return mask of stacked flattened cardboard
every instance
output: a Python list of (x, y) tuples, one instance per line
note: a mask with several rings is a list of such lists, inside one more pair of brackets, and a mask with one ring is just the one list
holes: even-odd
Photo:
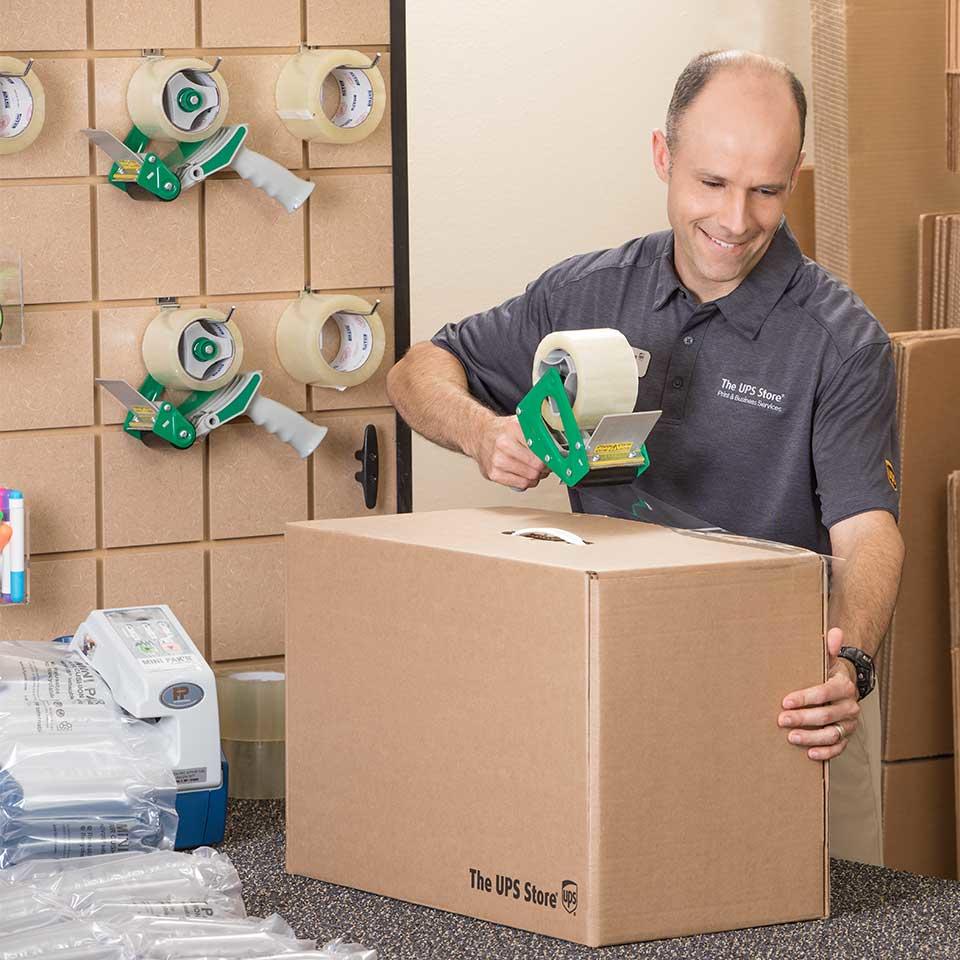
[(916, 225), (922, 212), (956, 210), (960, 201), (960, 181), (946, 168), (943, 113), (944, 53), (944, 0), (870, 0), (812, 0), (814, 121), (816, 136), (816, 245), (818, 262), (853, 288), (888, 331), (915, 329)]
[(946, 31), (946, 127), (947, 167), (952, 172), (960, 171), (960, 2), (956, 0), (947, 0), (946, 7), (947, 18)]
[[(948, 503), (948, 541), (951, 647), (953, 674), (954, 755), (960, 755), (960, 471), (955, 471), (948, 479), (947, 497)], [(960, 765), (955, 764), (955, 796), (960, 798)], [(957, 835), (957, 857), (960, 864), (960, 824), (958, 824)], [(957, 808), (957, 817), (960, 822), (960, 808)]]
[(907, 549), (898, 603), (882, 655), (882, 687), (884, 719), (883, 779), (884, 801), (885, 861), (888, 866), (933, 875), (956, 877), (953, 801), (953, 728), (951, 698), (950, 633), (946, 500), (947, 475), (960, 468), (960, 359), (960, 329), (893, 334), (892, 338), (898, 381), (898, 426), (901, 448), (901, 507), (900, 528)]
[(960, 213), (930, 213), (919, 217), (918, 324), (919, 329), (941, 329), (960, 328)]

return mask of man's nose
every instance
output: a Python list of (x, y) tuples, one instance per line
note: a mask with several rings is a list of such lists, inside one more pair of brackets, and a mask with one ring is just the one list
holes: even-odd
[(749, 217), (748, 200), (746, 192), (729, 189), (724, 192), (723, 204), (719, 216), (719, 225), (724, 228), (730, 239), (741, 239), (748, 230)]

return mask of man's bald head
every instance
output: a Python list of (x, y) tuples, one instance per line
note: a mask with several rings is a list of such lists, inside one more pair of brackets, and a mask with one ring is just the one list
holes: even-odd
[(807, 105), (803, 86), (793, 71), (783, 62), (761, 54), (739, 50), (719, 50), (700, 54), (688, 63), (678, 79), (668, 108), (665, 127), (666, 142), (672, 154), (679, 144), (679, 133), (683, 115), (714, 75), (721, 71), (742, 71), (781, 80), (787, 85), (797, 108), (801, 151), (804, 139)]

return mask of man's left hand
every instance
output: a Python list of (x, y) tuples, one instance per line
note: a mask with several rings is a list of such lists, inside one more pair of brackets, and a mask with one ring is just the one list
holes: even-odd
[(832, 628), (827, 635), (827, 649), (829, 656), (828, 680), (823, 684), (790, 693), (783, 699), (783, 710), (778, 719), (779, 726), (790, 731), (788, 737), (789, 742), (805, 748), (810, 759), (821, 761), (837, 757), (845, 749), (849, 738), (857, 728), (860, 710), (853, 666), (845, 659), (837, 657), (843, 642), (842, 629)]

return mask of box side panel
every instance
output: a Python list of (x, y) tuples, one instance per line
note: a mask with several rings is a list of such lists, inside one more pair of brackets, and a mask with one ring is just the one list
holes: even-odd
[(950, 754), (953, 748), (949, 653), (950, 641), (950, 611), (948, 561), (947, 477), (953, 470), (960, 469), (960, 377), (960, 331), (936, 331), (898, 342), (899, 418), (902, 463), (900, 480), (901, 498), (900, 528), (906, 550), (898, 602), (883, 653), (884, 679), (884, 759), (890, 761)]
[(884, 851), (884, 865), (890, 868), (919, 874), (955, 879), (957, 875), (956, 830), (954, 795), (954, 766), (953, 757), (883, 763)]
[(563, 909), (563, 881), (572, 881), (586, 899), (587, 793), (587, 699), (586, 582), (582, 574), (293, 526), (288, 531), (287, 867), (289, 871), (573, 940), (584, 940), (585, 911)]
[(597, 802), (599, 821), (597, 890), (604, 944), (766, 924), (823, 916), (828, 893), (825, 866), (825, 768), (788, 743), (776, 720), (786, 693), (823, 681), (823, 564), (813, 556), (808, 564), (762, 570), (720, 569), (684, 578), (659, 574), (599, 584), (597, 695), (599, 713)]

